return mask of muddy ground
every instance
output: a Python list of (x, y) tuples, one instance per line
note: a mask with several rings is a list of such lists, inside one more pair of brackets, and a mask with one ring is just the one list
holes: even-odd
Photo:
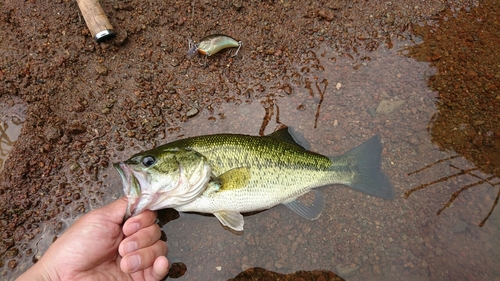
[[(36, 256), (36, 250), (27, 245), (41, 230), (37, 225), (47, 221), (55, 236), (65, 228), (55, 217), (69, 210), (73, 215), (84, 213), (107, 198), (106, 179), (102, 173), (112, 162), (126, 158), (126, 152), (153, 147), (169, 139), (171, 133), (182, 134), (182, 123), (207, 109), (216, 118), (222, 118), (225, 112), (218, 112), (217, 105), (223, 103), (238, 105), (255, 101), (263, 101), (273, 94), (293, 95), (298, 86), (304, 87), (300, 75), (316, 71), (318, 66), (310, 52), (329, 45), (336, 58), (350, 58), (354, 62), (369, 62), (369, 52), (380, 47), (391, 48), (394, 40), (431, 42), (439, 32), (420, 28), (428, 23), (434, 24), (443, 16), (451, 19), (457, 10), (475, 11), (477, 3), (458, 1), (229, 1), (100, 1), (118, 35), (110, 41), (98, 44), (92, 38), (75, 1), (7, 1), (0, 2), (0, 101), (13, 105), (21, 100), (27, 106), (26, 117), (21, 133), (0, 176), (0, 248), (2, 276), (13, 276), (19, 259)], [(446, 85), (457, 89), (471, 87), (468, 81), (484, 81), (481, 85), (474, 86), (487, 92), (489, 107), (479, 109), (494, 115), (466, 116), (474, 128), (461, 143), (467, 143), (468, 151), (476, 151), (485, 144), (491, 151), (495, 150), (494, 138), (500, 137), (500, 132), (490, 120), (498, 117), (498, 64), (493, 63), (487, 70), (468, 71), (469, 66), (441, 65), (450, 54), (449, 44), (463, 52), (454, 62), (461, 63), (471, 56), (457, 44), (474, 44), (478, 39), (485, 50), (492, 48), (487, 42), (494, 35), (470, 35), (472, 31), (463, 30), (458, 32), (459, 39), (445, 41), (443, 34), (438, 41), (446, 44), (422, 45), (424, 49), (413, 55), (436, 64), (440, 72), (454, 70), (466, 75), (458, 85), (448, 76), (431, 80), (431, 85), (440, 91), (445, 105), (447, 98), (457, 99), (455, 93), (440, 90)], [(206, 35), (216, 33), (229, 34), (244, 43), (236, 58), (224, 51), (209, 58), (207, 67), (199, 65), (203, 58), (188, 59), (186, 55), (188, 39), (198, 40)], [(498, 162), (497, 156), (488, 158), (488, 167)], [(440, 142), (440, 130), (435, 130), (432, 135)], [(455, 141), (443, 141), (443, 147), (449, 148)], [(488, 2), (492, 12), (499, 6)], [(472, 89), (456, 93), (472, 93)], [(488, 23), (489, 16), (484, 16), (483, 21)], [(415, 36), (414, 29), (423, 37)], [(466, 25), (456, 21), (455, 26)]]

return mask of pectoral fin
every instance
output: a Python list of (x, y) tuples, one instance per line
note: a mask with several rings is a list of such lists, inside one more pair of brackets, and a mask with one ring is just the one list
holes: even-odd
[(239, 167), (230, 170), (220, 175), (212, 181), (219, 183), (220, 187), (220, 191), (225, 190), (232, 190), (241, 188), (246, 186), (250, 179), (250, 169), (247, 167)]
[(222, 224), (223, 225), (228, 227), (236, 231), (243, 231), (244, 221), (243, 217), (239, 212), (221, 211), (219, 212), (215, 212), (214, 214), (217, 218)]
[(314, 220), (318, 219), (322, 212), (325, 203), (324, 198), (321, 192), (316, 190), (313, 190), (315, 197), (314, 201), (311, 206), (307, 206), (299, 202), (295, 199), (289, 202), (283, 204), (296, 213), (302, 217), (310, 220)]

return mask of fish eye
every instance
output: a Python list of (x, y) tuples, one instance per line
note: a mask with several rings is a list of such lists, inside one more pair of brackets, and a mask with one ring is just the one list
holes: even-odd
[(144, 167), (149, 167), (156, 163), (156, 158), (152, 156), (144, 156), (146, 157), (142, 158), (141, 162)]

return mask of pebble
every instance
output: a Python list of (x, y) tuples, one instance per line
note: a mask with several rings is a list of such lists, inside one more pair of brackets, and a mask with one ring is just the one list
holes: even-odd
[(188, 117), (192, 117), (196, 116), (199, 112), (200, 111), (196, 108), (192, 108), (186, 112), (186, 116)]
[(332, 21), (334, 19), (334, 15), (333, 12), (323, 9), (322, 9), (318, 11), (318, 16), (325, 20), (330, 21)]
[(107, 67), (101, 64), (99, 64), (95, 66), (95, 70), (97, 74), (104, 76), (108, 74), (108, 71)]
[(467, 229), (468, 225), (467, 223), (461, 220), (460, 220), (453, 226), (452, 231), (455, 233), (459, 233), (465, 231)]
[(360, 267), (359, 265), (355, 265), (345, 266), (341, 264), (337, 264), (335, 267), (335, 272), (340, 276), (344, 278), (346, 278), (354, 275), (359, 271)]
[(62, 130), (57, 126), (51, 125), (49, 125), (45, 128), (44, 132), (44, 136), (47, 141), (52, 142), (59, 140), (62, 135)]
[(380, 114), (389, 115), (393, 113), (402, 107), (406, 102), (403, 100), (382, 100), (378, 106), (376, 110), (376, 113)]
[(70, 169), (73, 173), (74, 172), (80, 169), (81, 168), (79, 164), (76, 162), (75, 162), (71, 164)]
[(441, 254), (442, 256), (443, 251), (440, 247), (436, 247), (435, 250), (436, 255), (440, 256)]
[(11, 260), (8, 262), (8, 266), (11, 270), (12, 269), (16, 268), (17, 264), (17, 261), (15, 260)]
[(283, 261), (279, 260), (277, 261), (275, 261), (274, 266), (278, 269), (279, 269), (283, 268), (284, 264)]

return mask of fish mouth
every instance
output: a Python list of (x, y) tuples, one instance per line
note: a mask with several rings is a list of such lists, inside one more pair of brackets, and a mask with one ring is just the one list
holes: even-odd
[(118, 172), (122, 181), (124, 193), (128, 200), (128, 204), (125, 217), (127, 219), (140, 213), (146, 210), (157, 210), (167, 208), (175, 208), (189, 203), (195, 200), (205, 189), (207, 184), (211, 177), (211, 167), (204, 161), (198, 163), (194, 169), (186, 169), (181, 163), (177, 162), (178, 167), (176, 172), (168, 173), (160, 175), (149, 172), (140, 168), (137, 163), (127, 159), (126, 161), (113, 164), (113, 166)]
[(122, 162), (113, 164), (113, 166), (118, 172), (121, 178), (123, 186), (123, 191), (128, 200), (128, 204), (125, 216), (125, 220), (134, 215), (142, 211), (138, 208), (142, 200), (138, 200), (142, 197), (150, 197), (141, 193), (141, 180), (135, 175), (136, 173), (126, 164)]

